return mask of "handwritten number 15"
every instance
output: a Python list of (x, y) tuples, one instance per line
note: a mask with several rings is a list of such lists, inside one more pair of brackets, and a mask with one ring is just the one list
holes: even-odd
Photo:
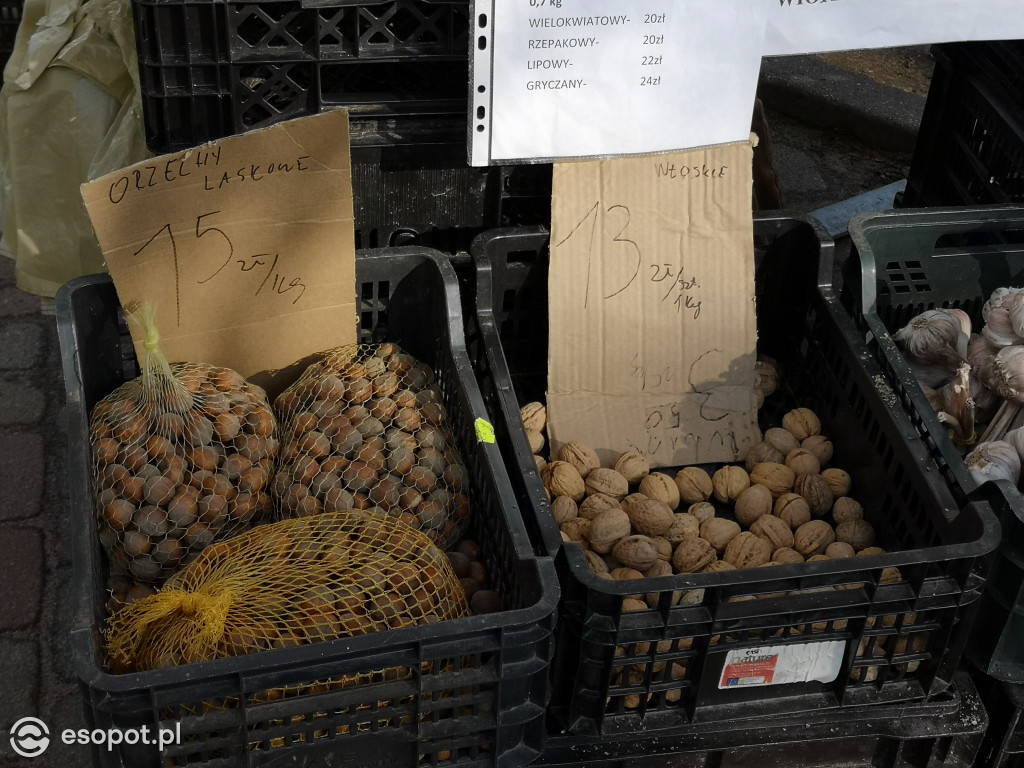
[(635, 257), (635, 266), (628, 280), (620, 287), (603, 296), (602, 299), (609, 299), (625, 291), (636, 279), (640, 271), (642, 256), (639, 246), (634, 240), (623, 236), (629, 226), (631, 215), (629, 208), (620, 204), (612, 205), (602, 211), (601, 202), (597, 201), (563, 239), (555, 244), (556, 248), (565, 243), (578, 233), (585, 230), (589, 219), (589, 234), (587, 246), (587, 271), (584, 307), (589, 306), (589, 298), (595, 237), (599, 218), (606, 217), (614, 212), (620, 216), (624, 215), (624, 221), (616, 234), (610, 238), (611, 242), (624, 244), (627, 248), (627, 257)]

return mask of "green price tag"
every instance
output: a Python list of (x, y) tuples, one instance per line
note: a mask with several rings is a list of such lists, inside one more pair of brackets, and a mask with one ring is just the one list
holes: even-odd
[(496, 443), (494, 429), (490, 422), (482, 418), (477, 418), (475, 422), (475, 429), (478, 442), (491, 443)]

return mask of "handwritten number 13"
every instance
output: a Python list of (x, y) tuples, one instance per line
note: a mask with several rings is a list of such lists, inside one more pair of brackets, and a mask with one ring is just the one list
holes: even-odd
[[(602, 214), (601, 202), (597, 201), (587, 212), (565, 237), (559, 242), (555, 244), (556, 249), (586, 227), (586, 223), (590, 220), (588, 245), (587, 246), (587, 274), (584, 306), (588, 307), (594, 243), (598, 221)], [(601, 298), (609, 299), (623, 292), (634, 282), (640, 271), (642, 256), (640, 249), (636, 242), (629, 238), (623, 236), (630, 223), (631, 215), (629, 208), (625, 205), (617, 204), (608, 207), (603, 213), (607, 215), (615, 211), (625, 215), (625, 219), (620, 229), (611, 239), (612, 242), (626, 244), (630, 252), (635, 255), (635, 267), (631, 276), (622, 286)]]

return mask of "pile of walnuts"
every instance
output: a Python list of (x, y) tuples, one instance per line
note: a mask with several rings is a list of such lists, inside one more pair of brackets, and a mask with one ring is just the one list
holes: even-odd
[[(684, 467), (674, 475), (651, 471), (646, 458), (632, 451), (619, 455), (612, 467), (601, 467), (595, 450), (578, 442), (565, 443), (550, 463), (538, 455), (544, 444), (545, 408), (540, 402), (523, 406), (521, 414), (563, 541), (581, 543), (589, 568), (602, 579), (628, 580), (808, 562), (884, 553), (875, 543), (875, 530), (864, 518), (862, 505), (850, 496), (851, 477), (845, 470), (828, 466), (834, 449), (813, 410), (796, 407), (784, 415), (781, 426), (766, 430), (763, 441), (751, 447), (744, 465), (724, 465), (712, 473), (698, 466)], [(627, 609), (638, 610), (656, 605), (658, 593), (650, 593), (644, 601), (630, 598)], [(883, 582), (900, 580), (898, 569), (890, 568), (883, 575)], [(680, 593), (674, 601), (690, 602)], [(701, 595), (690, 593), (698, 603)]]

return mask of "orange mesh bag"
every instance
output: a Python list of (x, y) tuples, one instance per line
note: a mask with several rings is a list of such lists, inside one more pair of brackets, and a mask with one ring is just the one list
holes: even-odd
[(142, 584), (159, 584), (214, 541), (235, 535), (256, 523), (272, 519), (273, 501), (268, 491), (278, 450), (276, 421), (264, 391), (230, 369), (191, 363), (168, 363), (159, 349), (159, 337), (150, 307), (128, 315), (145, 329), (145, 352), (141, 376), (122, 385), (95, 406), (89, 420), (94, 488), (100, 539), (110, 559), (112, 573), (129, 575)]
[(432, 370), (391, 343), (372, 345), (349, 345), (328, 352), (323, 360), (310, 366), (297, 381), (277, 398), (274, 405), (281, 423), (282, 449), (272, 488), (282, 516), (296, 517), (351, 508), (377, 509), (423, 531), (444, 550), (456, 542), (468, 523), (469, 499), (465, 492), (466, 470), (450, 433), (448, 418)]
[(446, 557), (425, 535), (396, 519), (366, 511), (352, 510), (293, 519), (260, 527), (235, 538), (212, 545), (166, 583), (157, 594), (122, 608), (112, 619), (107, 637), (111, 671), (140, 671), (214, 659), (468, 616), (465, 594)]

